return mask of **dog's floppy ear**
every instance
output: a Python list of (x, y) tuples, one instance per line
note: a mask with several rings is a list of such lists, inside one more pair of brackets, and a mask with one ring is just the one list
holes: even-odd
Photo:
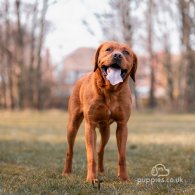
[(130, 76), (135, 83), (135, 75), (137, 68), (137, 60), (138, 62), (137, 57), (134, 52), (133, 54), (133, 66), (130, 73)]
[(94, 62), (94, 73), (98, 67), (98, 60), (100, 51), (103, 45), (102, 43), (98, 48), (95, 53)]

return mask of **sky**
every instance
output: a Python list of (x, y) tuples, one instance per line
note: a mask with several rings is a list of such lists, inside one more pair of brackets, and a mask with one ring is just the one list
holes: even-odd
[[(70, 53), (74, 50), (79, 47), (97, 47), (100, 43), (103, 37), (99, 24), (93, 15), (94, 12), (99, 9), (104, 9), (104, 10), (108, 9), (108, 5), (107, 5), (105, 0), (104, 1), (96, 0), (90, 1), (92, 0), (58, 0), (58, 2), (50, 6), (49, 10), (48, 8), (47, 18), (51, 23), (52, 27), (47, 36), (45, 42), (45, 46), (49, 48), (54, 62), (61, 62), (62, 58)], [(86, 26), (82, 24), (82, 19), (86, 19), (90, 21), (93, 25), (93, 31), (95, 32), (95, 36), (91, 35), (88, 31)]]
[[(104, 12), (109, 11), (108, 0), (57, 0), (56, 3), (51, 5), (48, 10), (46, 18), (51, 24), (51, 28), (47, 35), (45, 42), (45, 47), (50, 49), (51, 56), (54, 63), (62, 63), (65, 56), (69, 54), (79, 47), (90, 47), (97, 48), (99, 44), (103, 41), (105, 37), (102, 33), (101, 28), (98, 22), (94, 16), (94, 12), (95, 13), (102, 11)], [(171, 44), (173, 53), (177, 53), (179, 50), (178, 34), (175, 25), (170, 23), (169, 26), (173, 26), (171, 32)], [(87, 28), (82, 22), (83, 19), (87, 20), (95, 33), (95, 35), (90, 34), (87, 29)], [(135, 14), (140, 16), (144, 14), (140, 7)], [(141, 46), (138, 44), (134, 47), (137, 52), (142, 50)], [(156, 48), (160, 50), (160, 43), (162, 46), (162, 41), (158, 41), (160, 42), (156, 44)], [(167, 28), (163, 30), (168, 30)], [(145, 20), (145, 18), (142, 19)]]

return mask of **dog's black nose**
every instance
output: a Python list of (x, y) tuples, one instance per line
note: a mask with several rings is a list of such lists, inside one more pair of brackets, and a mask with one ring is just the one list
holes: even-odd
[(113, 56), (114, 59), (122, 59), (122, 55), (119, 53), (114, 53)]

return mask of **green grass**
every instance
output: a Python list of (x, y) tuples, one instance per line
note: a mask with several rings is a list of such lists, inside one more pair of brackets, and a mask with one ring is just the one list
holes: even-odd
[[(133, 113), (129, 123), (129, 135), (127, 149), (127, 158), (128, 172), (132, 182), (120, 182), (117, 177), (117, 152), (115, 136), (115, 125), (112, 126), (111, 136), (106, 148), (105, 157), (105, 164), (106, 174), (103, 178), (103, 182), (99, 191), (90, 184), (86, 182), (86, 158), (84, 138), (84, 125), (82, 124), (77, 137), (73, 163), (73, 173), (68, 177), (62, 177), (63, 163), (65, 155), (66, 144), (66, 130), (67, 114), (63, 112), (57, 111), (31, 112), (33, 111), (16, 112), (0, 111), (0, 194), (100, 194), (195, 194), (195, 115), (189, 114), (183, 114)], [(158, 182), (152, 183), (136, 182), (140, 178), (144, 179), (149, 178), (158, 179), (150, 174), (153, 166), (160, 163), (164, 164), (170, 171), (170, 174), (165, 179), (182, 177), (183, 182), (177, 183)]]

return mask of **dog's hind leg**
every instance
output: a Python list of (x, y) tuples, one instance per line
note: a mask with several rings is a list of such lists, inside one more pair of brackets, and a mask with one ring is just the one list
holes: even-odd
[(109, 125), (105, 124), (100, 124), (100, 129), (99, 129), (101, 137), (100, 144), (98, 150), (98, 173), (101, 175), (105, 174), (104, 173), (103, 157), (104, 155), (104, 149), (109, 139), (110, 135), (110, 129)]
[(83, 119), (83, 113), (81, 112), (76, 112), (72, 113), (73, 112), (69, 113), (69, 116), (67, 128), (67, 147), (66, 158), (64, 166), (64, 170), (62, 174), (62, 175), (66, 175), (70, 173), (71, 173), (72, 169), (72, 165), (73, 151), (74, 144), (77, 133), (80, 125)]

